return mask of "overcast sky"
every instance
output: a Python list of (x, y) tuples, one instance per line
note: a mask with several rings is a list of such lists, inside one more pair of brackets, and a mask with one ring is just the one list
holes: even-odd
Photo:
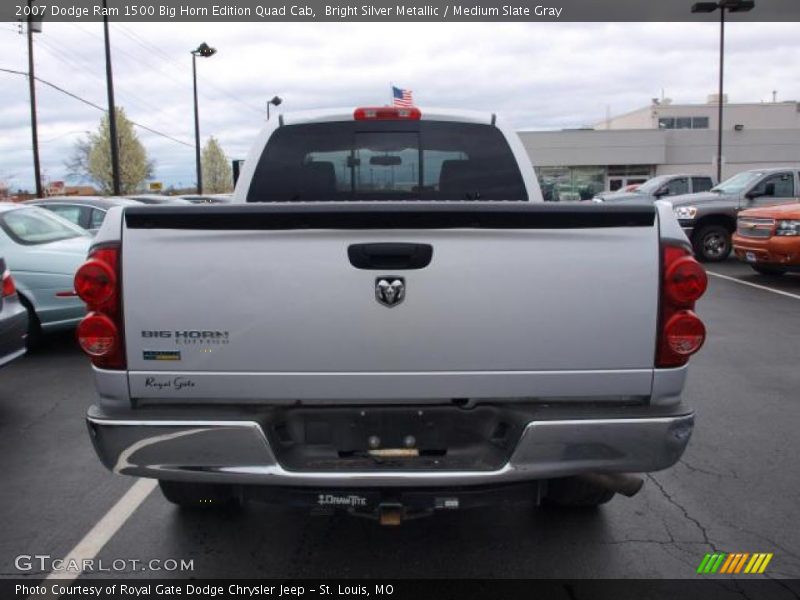
[[(190, 50), (204, 40), (218, 49), (218, 55), (198, 61), (202, 137), (216, 135), (229, 157), (242, 159), (265, 118), (265, 101), (276, 94), (285, 99), (281, 111), (388, 103), (390, 82), (413, 90), (417, 105), (485, 110), (501, 113), (519, 129), (557, 129), (592, 125), (605, 117), (642, 107), (663, 93), (675, 102), (703, 102), (717, 87), (718, 26), (712, 23), (561, 23), (475, 24), (441, 23), (412, 24), (340, 23), (223, 24), (201, 23), (111, 24), (116, 99), (132, 119), (187, 143), (189, 147), (139, 129), (138, 134), (156, 164), (156, 178), (167, 184), (194, 185), (193, 125)], [(737, 23), (726, 26), (726, 91), (731, 102), (771, 101), (775, 89), (779, 100), (800, 99), (800, 41), (796, 23)], [(101, 23), (45, 23), (44, 32), (35, 36), (36, 75), (103, 107), (106, 103)], [(102, 113), (39, 83), (37, 87), (42, 167), (49, 180), (65, 178), (64, 162), (77, 138), (96, 128)], [(0, 179), (16, 187), (31, 188), (33, 179), (27, 78), (0, 72)], [(27, 71), (26, 41), (14, 23), (0, 23), (0, 67)]]

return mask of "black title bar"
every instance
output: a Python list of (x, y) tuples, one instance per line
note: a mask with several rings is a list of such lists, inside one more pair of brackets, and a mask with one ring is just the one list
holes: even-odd
[[(289, 21), (304, 22), (340, 21), (387, 22), (486, 22), (560, 22), (638, 22), (717, 21), (719, 13), (691, 13), (692, 0), (370, 0), (106, 0), (107, 15), (111, 21), (185, 22), (189, 21), (226, 22), (248, 21), (255, 22)], [(3, 0), (0, 4), (0, 21), (26, 20), (32, 10), (34, 18), (50, 21), (100, 21), (104, 15), (104, 0), (34, 0), (30, 9), (27, 0)], [(800, 21), (800, 0), (756, 0), (754, 8), (748, 12), (728, 12), (726, 19), (730, 21)]]

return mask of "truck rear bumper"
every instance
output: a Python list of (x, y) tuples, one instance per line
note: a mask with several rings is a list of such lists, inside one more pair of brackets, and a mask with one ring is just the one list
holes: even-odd
[(113, 418), (93, 406), (86, 417), (91, 438), (102, 463), (115, 473), (177, 481), (326, 488), (434, 487), (484, 485), (544, 479), (596, 472), (650, 472), (670, 467), (680, 458), (690, 438), (694, 421), (693, 413), (665, 417), (556, 420), (535, 420), (528, 423), (505, 464), (494, 470), (379, 469), (371, 470), (289, 470), (280, 464), (261, 425), (255, 420), (163, 420), (140, 418)]

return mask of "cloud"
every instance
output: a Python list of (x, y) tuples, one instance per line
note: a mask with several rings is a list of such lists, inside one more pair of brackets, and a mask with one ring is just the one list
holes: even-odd
[[(281, 110), (299, 110), (329, 106), (351, 106), (389, 102), (389, 82), (412, 89), (419, 104), (500, 112), (518, 129), (554, 129), (590, 125), (604, 118), (607, 110), (616, 114), (639, 108), (663, 92), (677, 102), (702, 102), (716, 89), (718, 28), (714, 23), (334, 23), (131, 23), (111, 25), (116, 100), (134, 120), (190, 144), (194, 142), (190, 50), (205, 40), (220, 51), (214, 57), (198, 60), (202, 136), (216, 135), (229, 157), (244, 157), (252, 140), (265, 121), (265, 101), (278, 93), (284, 100)], [(781, 99), (800, 98), (800, 80), (794, 75), (800, 43), (793, 23), (730, 23), (726, 29), (726, 90), (732, 101), (770, 100), (774, 88)], [(102, 29), (99, 23), (44, 23), (44, 33), (36, 35), (37, 75), (104, 107), (106, 103)], [(97, 126), (101, 112), (38, 83), (37, 87), (42, 164), (50, 178), (64, 178), (64, 162), (77, 138)], [(27, 82), (24, 77), (0, 73), (0, 177), (14, 174), (13, 186), (33, 187)], [(194, 183), (194, 149), (140, 129), (140, 137), (157, 164), (157, 177), (167, 183)], [(26, 38), (15, 33), (15, 24), (0, 24), (0, 67), (27, 70)]]

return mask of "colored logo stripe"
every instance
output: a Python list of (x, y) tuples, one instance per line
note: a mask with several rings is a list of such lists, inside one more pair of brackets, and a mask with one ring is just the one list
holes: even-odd
[(773, 557), (773, 553), (724, 553), (716, 552), (706, 554), (697, 569), (697, 574), (738, 574), (743, 572), (746, 574), (762, 574)]

